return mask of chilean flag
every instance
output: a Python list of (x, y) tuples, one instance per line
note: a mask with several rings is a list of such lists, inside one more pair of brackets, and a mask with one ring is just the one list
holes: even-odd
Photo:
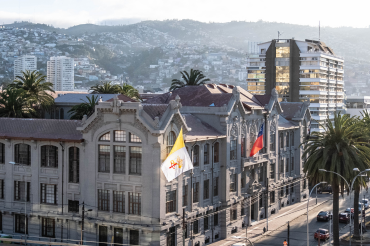
[(250, 156), (251, 157), (253, 156), (263, 148), (263, 132), (264, 124), (262, 124), (256, 140), (253, 146), (251, 151)]

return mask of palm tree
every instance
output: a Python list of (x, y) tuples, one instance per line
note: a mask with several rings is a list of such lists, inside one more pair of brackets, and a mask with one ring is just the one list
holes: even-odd
[(111, 81), (107, 81), (109, 82), (102, 82), (103, 84), (101, 85), (97, 84), (91, 87), (89, 91), (93, 91), (90, 93), (95, 94), (114, 94), (119, 93), (119, 86), (117, 85), (113, 85)]
[(202, 72), (202, 71), (190, 69), (190, 74), (186, 71), (181, 72), (183, 81), (177, 79), (173, 79), (172, 82), (170, 89), (170, 91), (171, 91), (187, 86), (197, 86), (202, 85), (206, 82), (211, 80), (210, 79), (205, 77)]
[(83, 102), (83, 103), (73, 106), (68, 112), (69, 113), (73, 113), (73, 115), (71, 117), (71, 119), (76, 119), (81, 120), (85, 114), (87, 117), (91, 116), (95, 111), (95, 106), (98, 105), (99, 96), (97, 95), (92, 95), (91, 98), (88, 96), (86, 96), (87, 100), (88, 101), (85, 101), (81, 99)]
[(359, 133), (361, 129), (361, 125), (356, 122), (356, 118), (345, 115), (341, 116), (339, 112), (334, 115), (334, 121), (327, 119), (324, 126), (322, 125), (324, 132), (313, 132), (310, 138), (303, 141), (304, 151), (303, 156), (307, 156), (304, 166), (304, 171), (308, 176), (312, 183), (317, 183), (321, 181), (325, 181), (331, 183), (333, 191), (333, 222), (333, 230), (334, 246), (339, 245), (339, 227), (338, 222), (340, 185), (342, 188), (341, 192), (343, 193), (343, 185), (344, 181), (337, 175), (329, 172), (320, 172), (319, 169), (324, 169), (338, 173), (346, 179), (350, 181), (357, 174), (352, 170), (356, 167), (362, 170), (366, 169), (369, 165), (370, 161), (370, 149), (368, 144), (361, 140), (361, 136)]
[(54, 98), (48, 93), (52, 92), (56, 92), (53, 89), (53, 84), (45, 81), (46, 76), (35, 70), (33, 71), (26, 70), (25, 72), (22, 72), (22, 76), (17, 76), (13, 83), (8, 86), (15, 88), (23, 89), (26, 93), (29, 98), (29, 100), (37, 109), (44, 108), (50, 108), (54, 103)]
[(0, 117), (26, 118), (34, 117), (36, 116), (36, 112), (29, 101), (29, 97), (26, 92), (22, 89), (8, 87), (0, 93)]
[(127, 96), (131, 98), (141, 100), (140, 95), (137, 89), (136, 89), (132, 86), (126, 83), (125, 82), (122, 86), (118, 86), (119, 88), (119, 93)]

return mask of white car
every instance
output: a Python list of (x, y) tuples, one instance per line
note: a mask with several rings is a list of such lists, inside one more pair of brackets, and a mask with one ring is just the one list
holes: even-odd
[(364, 199), (361, 201), (364, 205), (365, 209), (368, 209), (369, 207), (369, 200), (368, 199)]

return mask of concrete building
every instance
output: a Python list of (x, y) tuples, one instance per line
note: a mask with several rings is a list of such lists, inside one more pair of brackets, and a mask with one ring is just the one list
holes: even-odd
[(248, 54), (247, 65), (248, 78), (247, 79), (247, 90), (253, 94), (264, 94), (274, 88), (278, 91), (280, 101), (285, 100), (293, 102), (298, 102), (304, 100), (307, 96), (310, 101), (310, 110), (313, 118), (318, 122), (312, 122), (311, 127), (312, 131), (320, 131), (318, 123), (322, 123), (327, 117), (334, 118), (334, 112), (343, 108), (344, 92), (344, 83), (343, 79), (344, 73), (343, 67), (344, 60), (335, 54), (331, 48), (321, 41), (311, 40), (300, 41), (292, 39), (280, 39), (258, 44), (259, 53)]
[[(275, 88), (270, 95), (253, 95), (237, 86), (208, 84), (201, 86), (189, 86), (148, 99), (144, 102), (123, 102), (116, 97), (110, 101), (99, 103), (93, 115), (80, 121), (47, 119), (18, 119), (0, 118), (0, 209), (2, 232), (19, 239), (28, 229), (29, 239), (49, 241), (79, 242), (81, 235), (82, 208), (87, 210), (84, 222), (84, 244), (95, 245), (99, 242), (135, 245), (180, 245), (184, 236), (186, 245), (204, 245), (230, 236), (244, 227), (273, 213), (278, 213), (280, 208), (303, 200), (308, 194), (307, 183), (302, 171), (302, 148), (300, 144), (307, 134), (307, 126), (310, 119), (309, 102), (279, 102)], [(168, 183), (160, 168), (182, 127), (186, 144), (193, 161), (194, 168)], [(263, 123), (265, 148), (253, 157), (249, 157), (250, 150)], [(27, 205), (27, 230), (24, 225), (25, 221), (24, 200)], [(181, 227), (185, 216), (185, 232)]]
[(54, 90), (57, 91), (73, 91), (74, 89), (74, 59), (72, 58), (67, 57), (63, 56), (59, 56), (57, 57), (50, 57), (50, 61), (47, 62), (47, 81), (50, 82), (54, 84)]
[(346, 99), (346, 106), (345, 113), (350, 115), (351, 116), (363, 116), (360, 114), (364, 112), (362, 111), (369, 111), (370, 107), (370, 96), (347, 96)]
[(16, 76), (20, 76), (24, 75), (21, 73), (24, 72), (27, 70), (32, 71), (37, 70), (37, 56), (25, 55), (20, 57), (19, 57), (14, 60), (14, 78), (15, 80)]

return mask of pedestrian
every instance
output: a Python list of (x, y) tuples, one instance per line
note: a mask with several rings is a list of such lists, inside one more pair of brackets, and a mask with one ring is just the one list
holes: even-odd
[(283, 243), (284, 246), (287, 246), (288, 244), (286, 240), (286, 238)]
[(263, 230), (263, 235), (266, 231), (266, 227), (264, 227)]

